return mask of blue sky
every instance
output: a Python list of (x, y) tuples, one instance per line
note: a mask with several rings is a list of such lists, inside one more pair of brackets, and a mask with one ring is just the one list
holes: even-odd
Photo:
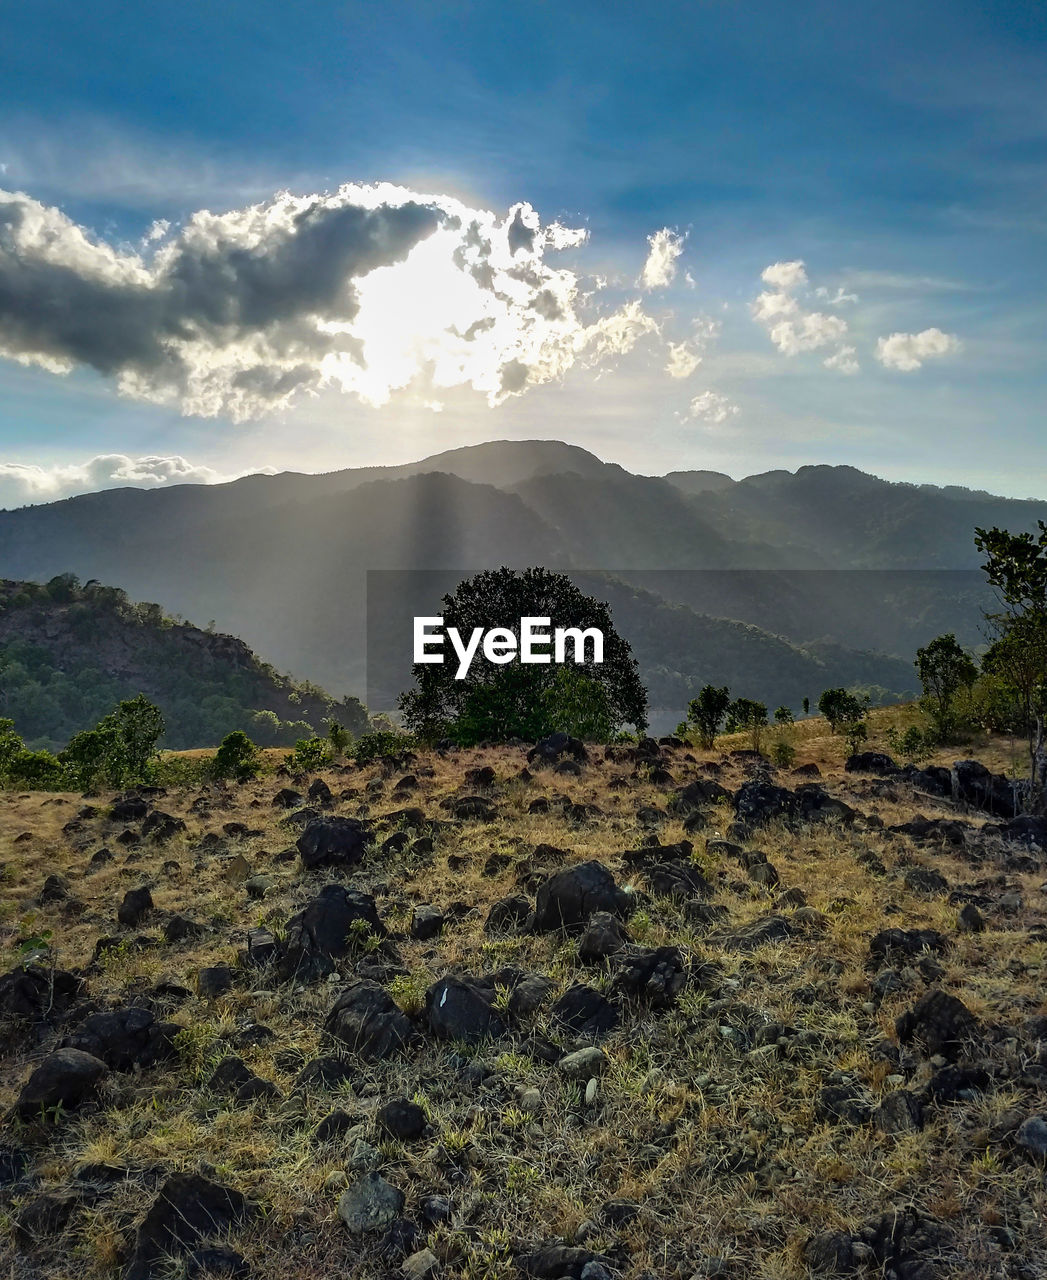
[[(317, 470), (399, 460), (482, 439), (560, 436), (641, 472), (705, 466), (738, 475), (813, 462), (848, 463), (890, 478), (974, 485), (1017, 496), (1047, 497), (1043, 294), (1047, 244), (1047, 14), (1026, 4), (557, 3), (75, 5), (43, 2), (8, 10), (0, 53), (0, 188), (11, 193), (0, 226), (0, 501), (9, 505), (109, 483), (212, 479), (266, 467)], [(320, 197), (308, 267), (287, 246), (311, 195)], [(459, 297), (453, 259), (473, 215), (481, 248)], [(521, 203), (529, 240), (506, 256), (503, 241)], [(318, 281), (327, 271), (344, 272), (347, 292), (335, 298)], [(360, 227), (389, 257), (360, 259)]]

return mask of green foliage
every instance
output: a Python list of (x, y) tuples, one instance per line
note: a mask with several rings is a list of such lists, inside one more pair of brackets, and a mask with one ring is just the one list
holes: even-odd
[(607, 604), (583, 594), (566, 575), (535, 567), (521, 572), (506, 568), (484, 572), (460, 583), (443, 601), (444, 625), (468, 637), (476, 628), (517, 627), (522, 617), (550, 617), (552, 627), (598, 628), (604, 636), (603, 663), (590, 660), (576, 666), (576, 672), (602, 688), (607, 713), (588, 684), (563, 684), (555, 663), (524, 664), (517, 660), (495, 667), (485, 661), (475, 661), (464, 679), (458, 681), (454, 664), (416, 663), (413, 669), (415, 687), (401, 695), (399, 702), (405, 726), (427, 742), (448, 736), (461, 741), (535, 739), (555, 728), (553, 720), (574, 716), (598, 729), (605, 740), (627, 723), (644, 730), (647, 724), (647, 698), (629, 645), (615, 632)]
[(338, 721), (332, 718), (328, 724), (328, 739), (331, 745), (332, 752), (336, 756), (344, 757), (348, 755), (353, 742), (353, 734)]
[(575, 737), (588, 741), (607, 742), (613, 733), (612, 714), (608, 694), (603, 684), (576, 667), (560, 666), (556, 670), (551, 684), (543, 691), (543, 718), (552, 730), (565, 732)]
[(218, 778), (231, 778), (239, 782), (244, 782), (258, 774), (262, 766), (262, 759), (258, 748), (242, 730), (236, 730), (227, 735), (222, 741), (215, 755), (212, 765), (213, 775)]
[(331, 761), (331, 745), (328, 738), (315, 735), (297, 740), (286, 764), (295, 772), (314, 772), (324, 767)]
[(934, 732), (928, 733), (917, 725), (909, 725), (902, 734), (893, 726), (887, 729), (885, 737), (891, 749), (908, 763), (917, 763), (932, 756), (936, 743)]
[(996, 630), (997, 638), (983, 659), (983, 669), (1012, 694), (1020, 710), (1028, 742), (1030, 761), (1029, 807), (1033, 812), (1043, 809), (1047, 800), (1047, 524), (1038, 520), (1038, 535), (1026, 532), (1015, 535), (998, 528), (975, 530), (975, 545), (986, 557), (983, 568), (991, 585), (995, 586), (1004, 607), (1001, 613), (986, 616)]
[[(0, 714), (14, 720), (30, 748), (64, 749), (79, 732), (91, 730), (115, 705), (143, 692), (160, 710), (168, 727), (159, 745), (171, 750), (216, 745), (228, 733), (242, 727), (262, 746), (286, 746), (312, 733), (324, 719), (333, 717), (355, 734), (370, 727), (366, 711), (354, 697), (338, 702), (311, 684), (294, 684), (229, 636), (210, 636), (201, 653), (202, 634), (186, 623), (166, 617), (159, 605), (131, 603), (123, 591), (93, 581), (80, 585), (73, 574), (62, 574), (45, 585), (0, 581)], [(126, 671), (108, 670), (100, 655), (115, 646), (131, 655)]]
[(158, 707), (140, 694), (134, 698), (123, 701), (91, 730), (85, 730), (75, 735), (59, 758), (70, 785), (82, 790), (87, 790), (99, 785), (118, 787), (145, 781), (150, 777), (150, 768), (158, 757), (157, 745), (164, 730), (164, 718)]
[(809, 697), (805, 696), (802, 701), (802, 711), (804, 716), (808, 716), (810, 713), (810, 701)]
[(793, 744), (783, 738), (779, 738), (772, 745), (770, 754), (773, 763), (778, 766), (784, 768), (790, 767), (794, 764), (797, 752)]
[(7, 781), (9, 785), (36, 790), (57, 790), (62, 788), (65, 778), (64, 770), (58, 758), (46, 750), (34, 751), (24, 749), (14, 753), (8, 764), (7, 771)]
[(868, 726), (864, 718), (848, 720), (843, 727), (844, 736), (846, 741), (849, 754), (856, 754), (868, 738)]
[(774, 718), (775, 722), (781, 725), (786, 725), (794, 722), (794, 717), (791, 709), (781, 704), (774, 712)]
[(700, 691), (697, 697), (689, 702), (688, 709), (688, 721), (693, 725), (698, 737), (699, 745), (704, 749), (710, 749), (714, 746), (715, 738), (728, 712), (731, 702), (729, 690), (726, 686), (720, 688), (707, 683)]
[(923, 688), (925, 703), (939, 741), (946, 741), (956, 727), (956, 698), (961, 689), (971, 687), (977, 677), (977, 668), (966, 652), (959, 646), (954, 634), (948, 633), (938, 637), (916, 652), (916, 667)]
[(842, 687), (824, 690), (818, 701), (818, 710), (829, 723), (832, 732), (836, 734), (842, 730), (846, 733), (850, 726), (864, 720), (867, 713), (867, 702)]
[(729, 704), (726, 713), (726, 730), (731, 733), (742, 731), (750, 733), (751, 750), (759, 752), (761, 748), (763, 730), (768, 724), (768, 712), (765, 704), (746, 698), (737, 698)]
[(390, 730), (366, 733), (358, 739), (352, 749), (353, 758), (359, 766), (379, 760), (397, 760), (414, 747), (415, 741), (413, 736)]

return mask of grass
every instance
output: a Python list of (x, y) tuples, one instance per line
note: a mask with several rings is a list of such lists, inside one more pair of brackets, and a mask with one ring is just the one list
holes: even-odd
[[(937, 928), (954, 940), (941, 983), (987, 1022), (1016, 1025), (1042, 1012), (1047, 943), (1028, 932), (1043, 919), (1042, 874), (976, 867), (875, 830), (770, 828), (755, 843), (779, 869), (783, 889), (799, 886), (825, 926), (742, 954), (723, 945), (723, 934), (775, 910), (775, 898), (706, 844), (726, 834), (730, 814), (720, 808), (691, 842), (729, 926), (695, 927), (671, 899), (647, 900), (628, 925), (644, 946), (679, 945), (719, 969), (718, 990), (689, 989), (669, 1012), (634, 1009), (603, 1045), (611, 1062), (594, 1099), (510, 1038), (470, 1048), (468, 1058), (495, 1073), (484, 1085), (463, 1084), (461, 1050), (426, 1042), (403, 1058), (361, 1066), (364, 1088), (295, 1092), (291, 1049), (303, 1060), (325, 1051), (322, 1022), (345, 978), (379, 956), (378, 941), (362, 930), (335, 980), (302, 988), (246, 972), (231, 992), (209, 1002), (190, 994), (166, 1014), (182, 1026), (177, 1060), (141, 1073), (108, 1076), (97, 1109), (68, 1114), (53, 1133), (22, 1126), (12, 1140), (29, 1144), (39, 1184), (4, 1203), (3, 1233), (34, 1194), (65, 1189), (80, 1165), (98, 1161), (126, 1166), (133, 1175), (75, 1211), (67, 1228), (37, 1250), (46, 1273), (87, 1280), (112, 1277), (161, 1173), (206, 1166), (266, 1209), (257, 1225), (231, 1237), (259, 1279), (391, 1273), (372, 1240), (355, 1241), (337, 1220), (334, 1175), (346, 1169), (351, 1143), (314, 1144), (312, 1130), (336, 1106), (349, 1111), (380, 1150), (382, 1175), (405, 1191), (412, 1219), (425, 1195), (448, 1195), (456, 1216), (424, 1236), (450, 1280), (509, 1280), (515, 1249), (557, 1236), (618, 1257), (625, 1277), (690, 1275), (714, 1255), (751, 1280), (801, 1280), (804, 1242), (819, 1230), (852, 1230), (887, 1205), (913, 1205), (951, 1226), (963, 1276), (996, 1276), (1003, 1261), (988, 1232), (1002, 1222), (1022, 1232), (1022, 1261), (1047, 1272), (1043, 1173), (1015, 1152), (1006, 1128), (1016, 1109), (1037, 1109), (1038, 1099), (1005, 1086), (977, 1102), (929, 1108), (924, 1132), (895, 1135), (816, 1121), (815, 1098), (829, 1072), (850, 1071), (878, 1101), (895, 1086), (877, 1048), (924, 985), (874, 1002), (866, 962), (870, 936), (887, 926)], [(530, 785), (512, 781), (523, 760), (515, 748), (420, 756), (408, 769), (421, 783), (409, 802), (441, 817), (440, 800), (462, 791), (464, 769), (490, 763), (498, 776), (498, 820), (447, 827), (427, 858), (373, 854), (349, 878), (274, 860), (294, 839), (270, 803), (278, 778), (215, 789), (211, 814), (193, 812), (197, 790), (171, 788), (160, 807), (187, 820), (188, 832), (161, 847), (124, 848), (104, 819), (85, 819), (80, 835), (62, 829), (83, 802), (78, 795), (0, 794), (1, 950), (12, 967), (20, 938), (50, 928), (57, 965), (87, 969), (92, 1000), (114, 1005), (138, 998), (164, 977), (195, 991), (194, 974), (205, 965), (234, 962), (253, 924), (281, 927), (324, 883), (337, 878), (374, 895), (403, 961), (388, 988), (405, 1013), (418, 1015), (429, 984), (452, 969), (484, 974), (507, 964), (554, 979), (553, 998), (578, 980), (605, 987), (607, 973), (579, 962), (575, 940), (554, 935), (493, 936), (482, 929), (491, 904), (517, 888), (517, 870), (543, 842), (564, 850), (567, 862), (599, 858), (624, 882), (643, 883), (618, 860), (648, 833), (635, 816), (642, 805), (665, 806), (668, 792), (621, 762), (592, 763), (578, 779), (542, 772)], [(832, 793), (889, 826), (913, 816), (911, 792), (881, 793), (842, 769), (844, 745), (816, 718), (786, 729), (800, 763), (817, 762)], [(982, 881), (991, 897), (999, 874), (1023, 893), (1015, 915), (988, 911), (985, 934), (956, 935), (957, 907), (908, 892), (901, 875), (912, 862), (935, 866), (954, 884)], [(352, 815), (366, 799), (374, 816), (402, 807), (381, 764), (322, 771), (335, 796), (350, 786), (361, 798), (337, 802), (336, 812)], [(92, 964), (96, 937), (118, 931), (115, 910), (127, 888), (150, 882), (157, 911), (139, 928), (156, 940), (145, 950), (123, 943)], [(285, 1098), (236, 1104), (203, 1088), (218, 1060), (235, 1051)], [(378, 1103), (391, 1096), (413, 1097), (425, 1107), (431, 1130), (419, 1143), (380, 1141), (372, 1118)], [(8, 1039), (0, 1063), (0, 1105), (8, 1107), (43, 1049)], [(705, 762), (719, 761), (728, 788), (743, 780), (728, 752), (745, 742), (722, 739), (714, 752), (676, 752), (670, 768), (681, 785)], [(412, 907), (465, 905), (465, 916), (428, 942), (409, 938)], [(603, 816), (579, 826), (526, 809), (539, 793), (598, 806)], [(277, 878), (262, 907), (223, 872), (236, 854)], [(177, 911), (209, 926), (201, 938), (173, 945), (163, 941), (160, 923)], [(616, 1229), (603, 1220), (600, 1207), (611, 1198), (641, 1202), (641, 1214)], [(871, 750), (912, 712), (891, 708), (872, 712)], [(201, 850), (201, 836), (235, 820), (260, 833)], [(772, 1020), (794, 1029), (785, 1046), (752, 1044), (751, 1029)], [(40, 886), (56, 870), (70, 880), (70, 899), (40, 905)], [(1000, 769), (1012, 747), (999, 741), (976, 744), (978, 757)], [(266, 1043), (240, 1047), (237, 1034), (250, 1022), (275, 1032)], [(539, 1012), (532, 1028), (571, 1049), (576, 1043)], [(663, 844), (684, 839), (682, 822), (669, 815), (656, 830)], [(871, 876), (857, 858), (867, 848), (886, 864), (886, 877)], [(104, 843), (116, 857), (88, 875), (91, 856)], [(950, 806), (919, 799), (925, 816), (952, 814)], [(493, 876), (484, 869), (495, 851), (510, 861)], [(541, 1094), (536, 1110), (519, 1105), (527, 1088)]]

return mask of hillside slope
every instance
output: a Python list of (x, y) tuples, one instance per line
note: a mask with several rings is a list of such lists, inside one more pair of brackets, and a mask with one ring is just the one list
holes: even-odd
[(64, 578), (47, 586), (0, 579), (0, 715), (14, 720), (18, 732), (33, 747), (61, 748), (76, 731), (91, 727), (119, 701), (143, 693), (160, 707), (168, 724), (162, 746), (175, 749), (214, 745), (233, 729), (245, 729), (265, 745), (288, 743), (313, 730), (324, 731), (323, 720), (332, 716), (358, 734), (366, 729), (369, 717), (357, 699), (335, 700), (313, 685), (297, 685), (258, 659), (243, 641), (167, 618), (157, 605), (132, 605), (122, 591), (93, 584), (82, 587)]

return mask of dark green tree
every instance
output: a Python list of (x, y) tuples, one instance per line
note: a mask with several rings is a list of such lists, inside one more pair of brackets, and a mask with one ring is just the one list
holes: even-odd
[(246, 781), (257, 775), (261, 768), (262, 759), (259, 749), (242, 730), (236, 730), (225, 736), (216, 752), (213, 763), (213, 774), (219, 778), (231, 778), (240, 782)]
[[(532, 741), (554, 729), (565, 713), (557, 707), (558, 690), (577, 710), (582, 699), (586, 706), (584, 719), (592, 720), (597, 695), (583, 684), (564, 684), (556, 663), (522, 664), (518, 658), (498, 666), (477, 657), (463, 680), (456, 679), (456, 663), (417, 663), (413, 668), (415, 687), (401, 695), (399, 702), (405, 726), (425, 741), (450, 736), (464, 744), (517, 737)], [(592, 662), (591, 653), (573, 670), (599, 686), (606, 704), (608, 737), (627, 723), (642, 731), (647, 726), (647, 698), (629, 644), (615, 632), (608, 605), (583, 594), (566, 575), (538, 567), (520, 571), (504, 568), (484, 572), (464, 581), (443, 599), (443, 624), (468, 638), (476, 629), (506, 628), (519, 639), (521, 617), (549, 617), (551, 630), (562, 627), (601, 630), (604, 638), (603, 663)], [(604, 728), (601, 703), (595, 727)]]
[(823, 691), (818, 702), (818, 711), (828, 722), (833, 733), (837, 733), (851, 724), (864, 720), (867, 710), (867, 703), (844, 688), (834, 688)]
[(977, 677), (977, 668), (969, 656), (959, 645), (954, 634), (948, 633), (937, 637), (926, 646), (917, 650), (916, 667), (924, 692), (925, 704), (933, 722), (935, 733), (940, 741), (945, 741), (954, 730), (956, 721), (955, 698), (962, 688), (970, 688)]
[(699, 745), (704, 749), (712, 749), (731, 703), (730, 693), (728, 687), (717, 687), (707, 683), (699, 692), (698, 696), (690, 701), (688, 708), (688, 720), (694, 727), (698, 737)]
[(1028, 810), (1040, 813), (1047, 805), (1047, 742), (1044, 737), (1047, 720), (1047, 524), (1038, 520), (1038, 533), (1013, 534), (998, 528), (974, 530), (976, 547), (986, 556), (982, 566), (1002, 605), (999, 612), (985, 615), (996, 637), (982, 661), (983, 670), (998, 678), (1015, 697), (1025, 723), (1030, 759)]
[(728, 732), (749, 732), (752, 750), (759, 752), (761, 748), (763, 730), (768, 724), (768, 711), (766, 705), (747, 698), (739, 698), (732, 701), (726, 712), (726, 728)]

